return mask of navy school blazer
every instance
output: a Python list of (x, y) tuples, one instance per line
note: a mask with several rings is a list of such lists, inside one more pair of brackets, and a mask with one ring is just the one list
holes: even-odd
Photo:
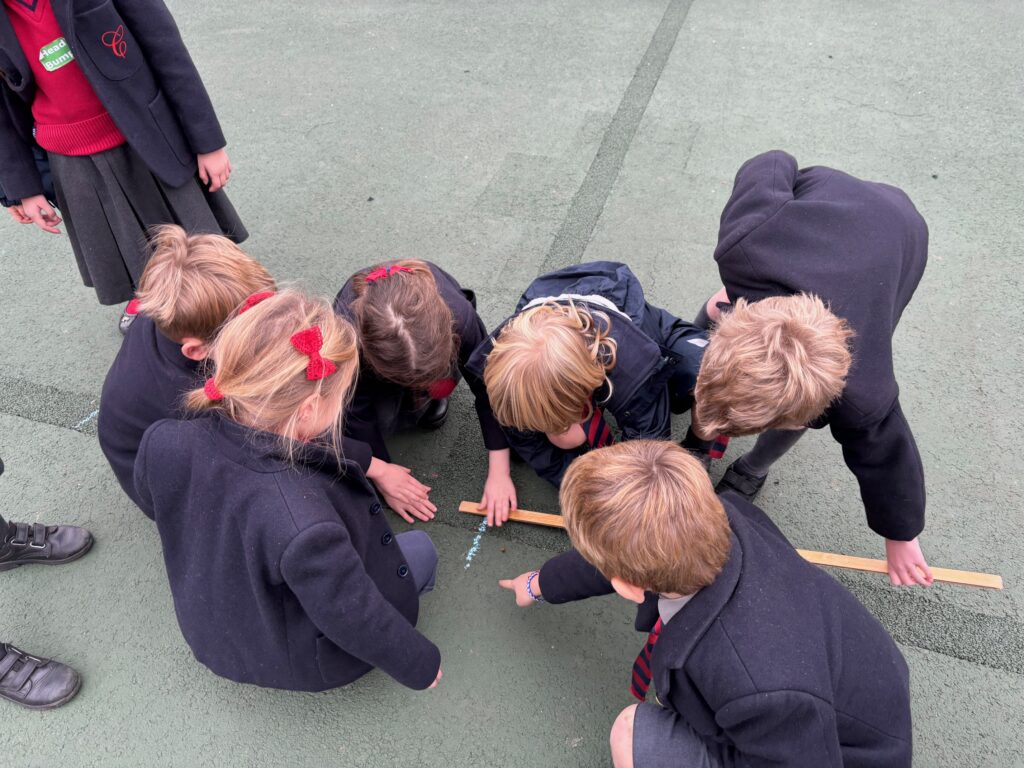
[[(516, 306), (514, 317), (536, 300), (570, 295), (593, 310), (605, 313), (611, 319), (610, 335), (617, 343), (616, 365), (607, 373), (612, 385), (612, 396), (608, 400), (605, 386), (595, 393), (597, 404), (614, 418), (624, 439), (657, 439), (670, 437), (672, 412), (667, 381), (681, 360), (692, 373), (693, 388), (704, 350), (703, 343), (689, 344), (690, 339), (701, 343), (708, 337), (705, 331), (646, 301), (640, 282), (626, 264), (600, 261), (569, 266), (538, 277), (527, 287)], [(544, 434), (505, 428), (509, 444), (541, 477), (558, 486), (571, 462), (588, 449), (584, 446), (566, 451), (550, 443)], [(487, 356), (510, 317), (505, 320), (476, 348), (467, 367), (482, 379)], [(620, 312), (614, 312), (602, 304), (586, 301), (586, 296), (598, 296), (612, 303)]]
[[(707, 742), (723, 749), (727, 765), (748, 768), (910, 768), (912, 760), (912, 731), (908, 666), (889, 634), (855, 597), (823, 570), (803, 560), (763, 511), (731, 493), (721, 496), (732, 530), (731, 551), (722, 572), (663, 627), (651, 658), (652, 680), (661, 705), (676, 713)], [(540, 588), (548, 602), (561, 603), (613, 592), (611, 584), (574, 549), (549, 560), (540, 571)], [(637, 612), (636, 629), (650, 632), (658, 616), (656, 596), (651, 594)], [(629, 680), (628, 667), (623, 667), (623, 684)]]
[[(81, 70), (127, 140), (155, 175), (174, 188), (191, 180), (196, 172), (196, 156), (223, 148), (226, 143), (211, 102), (172, 17), (163, 0), (50, 0), (59, 24)], [(6, 13), (0, 5), (0, 181), (9, 199), (19, 200), (45, 192), (33, 156), (31, 104), (35, 93), (35, 82)], [(103, 35), (120, 27), (124, 27), (125, 56), (121, 58), (102, 42)]]
[(819, 295), (836, 315), (847, 320), (856, 333), (852, 342), (853, 364), (842, 396), (812, 427), (828, 426), (841, 446), (846, 463), (857, 478), (870, 527), (880, 535), (893, 540), (911, 540), (920, 534), (925, 525), (925, 488), (923, 467), (914, 437), (900, 407), (892, 357), (892, 335), (922, 276), (927, 262), (928, 228), (906, 193), (889, 185), (861, 180), (824, 166), (799, 169), (793, 156), (774, 150), (748, 160), (738, 171), (730, 198), (723, 211), (715, 258), (729, 298), (754, 300), (803, 292)]
[(235, 681), (291, 690), (318, 691), (345, 685), (377, 667), (410, 688), (423, 689), (434, 683), (440, 664), (440, 650), (414, 628), (419, 614), (415, 582), (373, 489), (355, 462), (330, 465), (324, 456), (291, 465), (276, 454), (276, 437), (247, 429), (214, 412), (208, 412), (187, 421), (159, 421), (146, 431), (135, 466), (135, 485), (144, 510), (156, 520), (179, 627), (197, 659), (219, 675)]
[[(494, 417), (482, 378), (467, 366), (469, 357), (486, 336), (486, 330), (476, 310), (476, 300), (473, 292), (462, 288), (455, 278), (433, 263), (425, 262), (435, 277), (440, 294), (452, 313), (459, 342), (456, 366), (474, 394), (476, 409), (485, 446), (489, 450), (502, 450), (509, 447), (506, 437)], [(353, 398), (346, 417), (346, 433), (350, 438), (369, 444), (374, 456), (386, 461), (390, 460), (385, 440), (376, 423), (374, 401), (378, 397), (401, 397), (403, 388), (378, 376), (367, 365), (361, 365), (360, 375)], [(355, 323), (350, 307), (356, 298), (351, 277), (335, 297), (334, 308), (338, 314)]]

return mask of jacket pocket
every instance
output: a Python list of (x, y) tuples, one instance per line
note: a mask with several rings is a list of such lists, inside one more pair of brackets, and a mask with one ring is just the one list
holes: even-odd
[(120, 81), (132, 76), (143, 64), (143, 56), (132, 34), (115, 8), (111, 0), (107, 0), (96, 7), (75, 15), (75, 35), (79, 51), (83, 51), (103, 76), (112, 81)]
[(194, 160), (192, 152), (185, 142), (184, 135), (173, 111), (167, 101), (162, 91), (158, 91), (156, 96), (148, 106), (151, 115), (167, 143), (181, 163), (187, 166), (191, 164)]

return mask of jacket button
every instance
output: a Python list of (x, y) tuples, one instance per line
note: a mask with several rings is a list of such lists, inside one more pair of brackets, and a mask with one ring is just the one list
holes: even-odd
[(376, 515), (380, 513), (382, 508), (379, 502), (374, 502), (369, 509), (369, 513), (372, 515)]
[(397, 572), (399, 577), (404, 579), (408, 577), (410, 571), (407, 565), (404, 564), (399, 567)]
[(382, 535), (381, 541), (382, 545), (388, 545), (392, 542), (393, 538), (392, 533), (388, 532)]

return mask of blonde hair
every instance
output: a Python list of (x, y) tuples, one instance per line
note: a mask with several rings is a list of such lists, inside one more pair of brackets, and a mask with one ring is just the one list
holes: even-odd
[[(323, 444), (340, 459), (344, 409), (358, 373), (358, 355), (355, 331), (349, 322), (335, 314), (330, 304), (324, 300), (311, 298), (296, 290), (286, 290), (264, 300), (229, 320), (215, 339), (209, 358), (215, 370), (212, 379), (220, 397), (213, 399), (204, 387), (187, 394), (186, 407), (192, 410), (220, 410), (230, 419), (247, 427), (280, 435), (297, 435), (298, 411), (305, 400), (315, 393), (332, 406), (337, 403), (337, 417)], [(335, 372), (319, 380), (311, 381), (306, 377), (311, 358), (292, 346), (292, 335), (314, 326), (320, 329), (323, 340), (320, 355), (338, 368)], [(293, 461), (298, 447), (294, 440), (282, 438), (282, 452)]]
[(680, 446), (672, 441), (631, 440), (584, 454), (569, 466), (560, 489), (560, 502), (570, 538), (582, 556), (605, 575), (654, 592), (688, 595), (712, 583), (724, 567), (732, 544), (728, 518), (704, 468)]
[(851, 363), (849, 342), (854, 334), (846, 321), (833, 314), (816, 295), (798, 294), (790, 296), (767, 298), (751, 304), (740, 298), (732, 311), (724, 315), (713, 330), (699, 372), (695, 389), (694, 424), (701, 436), (756, 434), (772, 428), (794, 428), (806, 425), (822, 414), (842, 393)]
[(593, 393), (605, 384), (609, 398), (613, 389), (607, 373), (615, 365), (617, 348), (615, 340), (610, 337), (611, 321), (605, 313), (591, 310), (584, 305), (570, 301), (566, 303), (548, 302), (522, 312), (511, 319), (498, 336), (485, 363), (484, 380), (494, 415), (500, 424), (520, 430), (560, 433), (591, 416)]
[(218, 235), (189, 235), (178, 225), (165, 225), (153, 229), (149, 244), (151, 255), (140, 280), (137, 295), (140, 303), (139, 311), (152, 319), (161, 333), (177, 342), (189, 336), (208, 342), (231, 313), (251, 294), (274, 289), (274, 280), (263, 266), (248, 256), (228, 238)]
[[(353, 276), (353, 287), (356, 297), (350, 307), (359, 332), (363, 358), (367, 366), (382, 378), (409, 389), (427, 391), (434, 382), (450, 376), (458, 350), (459, 339), (455, 331), (453, 314), (441, 295), (434, 276), (428, 265), (419, 259), (389, 262)], [(383, 269), (391, 274), (372, 280), (366, 278)]]

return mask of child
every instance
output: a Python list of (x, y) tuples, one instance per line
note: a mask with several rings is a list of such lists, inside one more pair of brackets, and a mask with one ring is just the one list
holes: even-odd
[[(43, 178), (32, 154), (36, 145), (47, 152), (57, 199), (85, 286), (94, 287), (101, 305), (131, 300), (145, 265), (147, 227), (178, 222), (190, 232), (221, 233), (240, 243), (248, 234), (222, 190), (232, 173), (224, 139), (210, 100), (167, 8), (161, 0), (118, 0), (99, 4), (82, 0), (0, 0), (0, 97), (0, 184), (15, 206), (11, 209), (14, 219), (56, 234), (61, 221), (46, 198)], [(133, 316), (126, 312), (122, 317), (122, 332)]]
[[(800, 438), (806, 426), (818, 428), (828, 424), (858, 482), (870, 527), (884, 539), (892, 584), (931, 584), (932, 578), (918, 540), (925, 523), (925, 489), (922, 463), (913, 435), (900, 407), (892, 359), (892, 335), (918, 284), (927, 262), (928, 227), (905, 193), (891, 186), (861, 180), (827, 167), (799, 170), (795, 158), (776, 150), (748, 160), (737, 173), (733, 193), (722, 214), (719, 245), (714, 253), (725, 288), (709, 301), (702, 315), (718, 320), (720, 303), (755, 302), (751, 308), (773, 297), (781, 307), (794, 300), (792, 294), (809, 293), (820, 296), (834, 313), (852, 328), (853, 364), (841, 396), (821, 418), (762, 433), (753, 449), (732, 464), (719, 486), (752, 499), (762, 487), (772, 464)], [(698, 381), (696, 417), (706, 431), (749, 435), (761, 430), (740, 429), (733, 423), (725, 393)], [(725, 320), (711, 343), (723, 353), (725, 332), (735, 339), (757, 337), (760, 331), (752, 324), (736, 321), (749, 330), (725, 330)]]
[[(626, 265), (612, 262), (594, 262), (567, 267), (537, 278), (524, 292), (513, 315), (476, 349), (467, 367), (483, 379), (498, 422), (504, 426), (510, 446), (542, 477), (557, 486), (571, 461), (586, 451), (611, 442), (612, 435), (603, 413), (612, 413), (624, 439), (669, 437), (671, 414), (689, 410), (707, 333), (646, 302), (641, 284)], [(709, 446), (690, 431), (683, 445), (705, 457)]]
[(433, 589), (438, 556), (428, 536), (420, 530), (394, 536), (371, 487), (356, 464), (339, 456), (344, 407), (359, 371), (355, 330), (325, 302), (288, 290), (266, 299), (229, 321), (212, 344), (213, 377), (189, 395), (188, 406), (199, 414), (191, 420), (158, 422), (146, 431), (135, 466), (135, 485), (144, 509), (156, 520), (180, 628), (197, 658), (215, 673), (236, 681), (292, 690), (323, 690), (345, 685), (376, 666), (415, 690), (431, 687), (441, 678), (439, 650), (415, 629), (419, 595)]
[[(440, 427), (447, 415), (448, 398), (461, 376), (475, 395), (475, 405), (489, 461), (489, 470), (480, 506), (487, 509), (487, 523), (501, 525), (518, 502), (510, 474), (510, 454), (507, 441), (492, 412), (483, 380), (467, 368), (468, 358), (486, 336), (486, 330), (475, 308), (475, 294), (462, 288), (454, 278), (435, 264), (420, 260), (401, 260), (362, 270), (348, 280), (335, 299), (335, 310), (355, 323), (361, 339), (361, 373), (346, 423), (349, 436), (369, 444), (375, 457), (386, 461), (390, 458), (383, 437), (416, 425), (429, 429)], [(422, 520), (432, 518), (436, 508), (425, 497), (411, 504), (387, 502), (410, 523), (410, 513)]]
[(634, 704), (619, 715), (610, 734), (615, 768), (662, 766), (785, 766), (813, 768), (910, 768), (912, 737), (908, 669), (900, 651), (878, 621), (841, 585), (799, 556), (782, 534), (761, 511), (732, 493), (716, 498), (705, 470), (679, 446), (666, 441), (635, 441), (599, 450), (576, 461), (566, 474), (559, 497), (574, 550), (549, 560), (541, 569), (501, 583), (524, 606), (538, 600), (559, 603), (614, 592), (639, 605), (636, 628), (651, 632), (634, 665), (629, 690), (643, 703), (652, 682), (656, 691), (655, 703)]

